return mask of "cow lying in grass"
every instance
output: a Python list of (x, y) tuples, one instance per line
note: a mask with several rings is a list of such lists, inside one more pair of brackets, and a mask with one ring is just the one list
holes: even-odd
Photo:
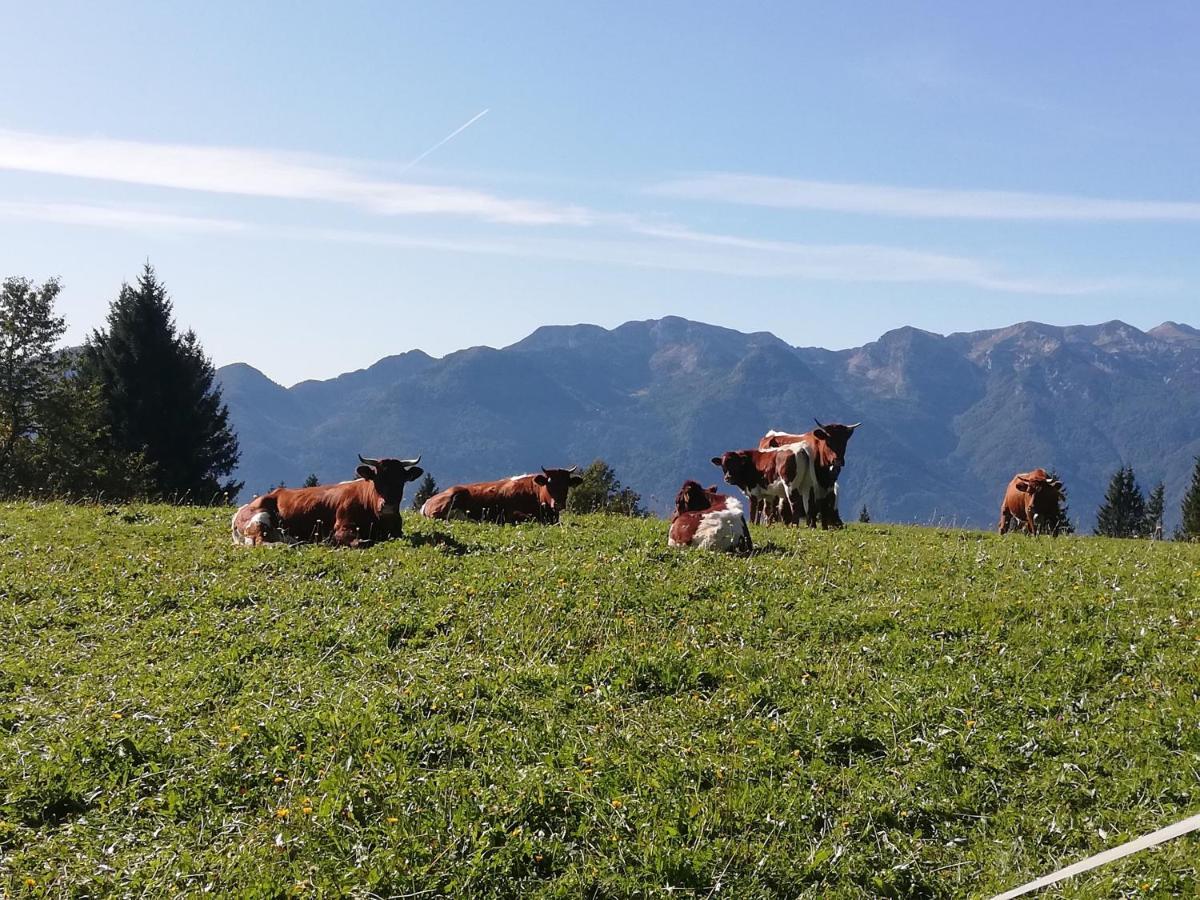
[(569, 489), (582, 483), (582, 478), (575, 474), (576, 467), (543, 469), (540, 474), (519, 475), (494, 481), (455, 485), (431, 497), (421, 508), (421, 514), (429, 518), (442, 519), (467, 519), (505, 524), (531, 521), (551, 524), (558, 523), (561, 511), (565, 508)]
[(423, 475), (423, 470), (417, 466), (418, 460), (360, 458), (362, 464), (355, 469), (359, 479), (343, 483), (296, 489), (280, 488), (258, 497), (238, 509), (232, 519), (232, 537), (235, 544), (253, 546), (265, 544), (328, 540), (335, 545), (356, 546), (400, 536), (402, 527), (400, 509), (405, 485)]
[(696, 547), (726, 552), (749, 553), (752, 549), (752, 541), (742, 510), (742, 505), (736, 498), (716, 492), (716, 485), (704, 490), (697, 481), (689, 480), (684, 482), (676, 498), (675, 511), (671, 519), (668, 541), (670, 547)]

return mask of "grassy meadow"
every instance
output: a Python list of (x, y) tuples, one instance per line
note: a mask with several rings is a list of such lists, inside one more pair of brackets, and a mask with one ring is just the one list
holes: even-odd
[[(1045, 539), (865, 524), (834, 533), (756, 527), (757, 552), (748, 559), (668, 550), (664, 522), (576, 516), (553, 528), (431, 523), (406, 514), (406, 538), (360, 551), (315, 547), (250, 549), (230, 545), (227, 510), (12, 504), (0, 508), (0, 897), (81, 896), (639, 897), (985, 897), (1200, 810), (1200, 546), (1086, 538)], [(1200, 841), (1193, 835), (1084, 876), (1047, 896), (1194, 896), (1200, 877)]]

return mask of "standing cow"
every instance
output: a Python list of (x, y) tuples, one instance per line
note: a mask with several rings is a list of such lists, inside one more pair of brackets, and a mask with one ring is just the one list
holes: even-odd
[(823, 528), (842, 527), (837, 501), (837, 478), (845, 464), (845, 456), (849, 439), (861, 424), (845, 425), (837, 423), (826, 425), (814, 419), (818, 427), (810, 432), (799, 434), (771, 430), (759, 441), (759, 449), (767, 449), (802, 443), (807, 449), (812, 469), (810, 490), (807, 497), (791, 498), (788, 505), (773, 500), (761, 504), (751, 500), (751, 521), (768, 520), (778, 517), (788, 524), (798, 524), (799, 519), (796, 513), (803, 508), (808, 526), (815, 527), (819, 518)]
[(752, 549), (752, 540), (742, 510), (742, 504), (734, 497), (718, 493), (715, 485), (705, 490), (697, 481), (687, 480), (677, 496), (668, 536), (668, 545), (672, 547), (696, 547), (726, 552), (749, 553)]
[(535, 521), (550, 524), (557, 523), (566, 503), (569, 489), (582, 483), (582, 478), (575, 474), (576, 466), (568, 468), (542, 469), (540, 474), (519, 475), (494, 481), (455, 485), (431, 497), (421, 508), (421, 514), (429, 518), (444, 519), (462, 518), (503, 524)]
[(279, 488), (252, 500), (237, 510), (231, 524), (233, 543), (251, 546), (265, 544), (328, 540), (335, 545), (358, 546), (371, 542), (400, 536), (402, 528), (400, 509), (405, 485), (423, 475), (423, 470), (416, 465), (421, 459), (365, 458), (360, 455), (356, 481), (294, 489)]
[(1016, 524), (1024, 528), (1028, 534), (1047, 533), (1056, 534), (1063, 525), (1063, 514), (1061, 505), (1066, 499), (1066, 492), (1061, 481), (1048, 475), (1044, 469), (1038, 468), (1028, 473), (1018, 473), (1009, 483), (1002, 503), (998, 530), (1002, 536)]
[(798, 516), (797, 504), (802, 506), (808, 497), (814, 478), (808, 447), (801, 441), (770, 449), (729, 451), (710, 461), (721, 469), (726, 483), (741, 490), (753, 503), (776, 500), (782, 502), (793, 516)]

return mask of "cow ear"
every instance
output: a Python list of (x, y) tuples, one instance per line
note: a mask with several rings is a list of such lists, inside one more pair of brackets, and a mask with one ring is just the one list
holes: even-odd
[(547, 482), (547, 477), (543, 474), (538, 474), (534, 476), (534, 482), (539, 485), (544, 486)]
[(1023, 492), (1028, 492), (1029, 486), (1027, 482), (1023, 481), (1018, 481), (1014, 486), (1018, 491)]
[(419, 478), (424, 474), (424, 470), (416, 466), (408, 468), (406, 475), (406, 481), (414, 481)]
[(583, 483), (583, 478), (580, 476), (571, 476), (569, 480), (570, 486), (574, 487), (579, 485)]
[(818, 428), (813, 431), (813, 435), (817, 438), (821, 440), (828, 440), (828, 435), (826, 431), (822, 428)]
[(717, 493), (718, 489), (716, 484), (709, 486), (706, 490), (710, 493)]
[(721, 457), (712, 457), (711, 460), (712, 464), (717, 465), (715, 466), (722, 467), (722, 461)]
[(366, 480), (374, 480), (376, 473), (373, 467), (365, 465), (359, 465), (355, 471), (358, 476)]

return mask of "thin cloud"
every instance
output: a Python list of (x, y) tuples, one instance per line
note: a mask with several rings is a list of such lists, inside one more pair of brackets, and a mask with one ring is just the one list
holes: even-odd
[(652, 193), (663, 196), (745, 205), (896, 217), (986, 220), (1035, 220), (1089, 222), (1200, 221), (1200, 202), (1118, 200), (1068, 195), (982, 190), (950, 190), (804, 180), (732, 173), (713, 173), (671, 180), (651, 188)]
[(955, 284), (997, 292), (1067, 296), (1095, 294), (1146, 286), (1112, 279), (1069, 279), (1009, 274), (984, 260), (875, 244), (805, 244), (708, 233), (681, 228), (625, 222), (633, 237), (522, 237), (443, 237), (427, 234), (416, 236), (383, 231), (286, 226), (180, 215), (131, 208), (69, 204), (0, 203), (0, 216), (106, 228), (173, 230), (259, 238), (357, 244), (474, 255), (503, 256), (748, 277), (850, 282)]
[(360, 173), (353, 163), (312, 158), (266, 150), (151, 143), (97, 138), (70, 138), (0, 130), (0, 168), (223, 194), (322, 201), (349, 205), (381, 215), (434, 215), (462, 217), (514, 225), (587, 225), (591, 219), (590, 212), (578, 207), (508, 199), (466, 188), (370, 178)]
[(237, 220), (180, 215), (153, 210), (135, 208), (63, 203), (19, 202), (0, 202), (0, 217), (72, 225), (133, 230), (158, 230), (165, 229), (179, 232), (208, 233), (247, 233), (253, 226)]

